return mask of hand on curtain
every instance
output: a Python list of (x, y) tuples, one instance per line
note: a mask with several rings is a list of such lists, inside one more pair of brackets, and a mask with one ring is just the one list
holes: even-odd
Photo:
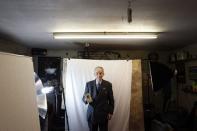
[(112, 116), (113, 115), (109, 113), (108, 116), (108, 120), (111, 120)]

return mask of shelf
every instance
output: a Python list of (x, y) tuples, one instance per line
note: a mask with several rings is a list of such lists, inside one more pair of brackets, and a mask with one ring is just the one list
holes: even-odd
[(182, 89), (183, 92), (188, 93), (193, 95), (197, 95), (197, 92), (195, 92), (190, 89)]
[(190, 58), (186, 59), (173, 61), (169, 61), (169, 63), (181, 63), (185, 62), (196, 61), (197, 59), (197, 58)]

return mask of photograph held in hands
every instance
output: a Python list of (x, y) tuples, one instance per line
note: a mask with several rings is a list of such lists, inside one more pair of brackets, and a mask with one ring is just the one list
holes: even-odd
[(86, 93), (88, 94), (85, 94), (86, 101), (89, 103), (93, 102), (92, 98), (90, 94), (91, 93)]

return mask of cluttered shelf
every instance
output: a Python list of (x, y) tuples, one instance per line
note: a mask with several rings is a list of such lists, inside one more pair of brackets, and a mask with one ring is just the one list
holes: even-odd
[(182, 89), (183, 92), (188, 93), (193, 95), (197, 95), (197, 88), (193, 88), (191, 85), (190, 87), (186, 87)]
[(185, 59), (173, 61), (169, 61), (169, 63), (183, 63), (193, 61), (197, 61), (197, 58), (187, 58), (189, 59)]
[(191, 54), (189, 52), (185, 51), (178, 51), (178, 52), (170, 54), (169, 59), (169, 63), (180, 63), (178, 62), (182, 63), (192, 61), (196, 61), (197, 59), (197, 55)]

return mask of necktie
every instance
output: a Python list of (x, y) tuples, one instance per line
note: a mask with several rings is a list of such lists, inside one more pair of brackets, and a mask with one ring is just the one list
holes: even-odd
[(99, 83), (101, 82), (98, 82), (97, 87), (97, 94), (99, 92), (101, 84)]

